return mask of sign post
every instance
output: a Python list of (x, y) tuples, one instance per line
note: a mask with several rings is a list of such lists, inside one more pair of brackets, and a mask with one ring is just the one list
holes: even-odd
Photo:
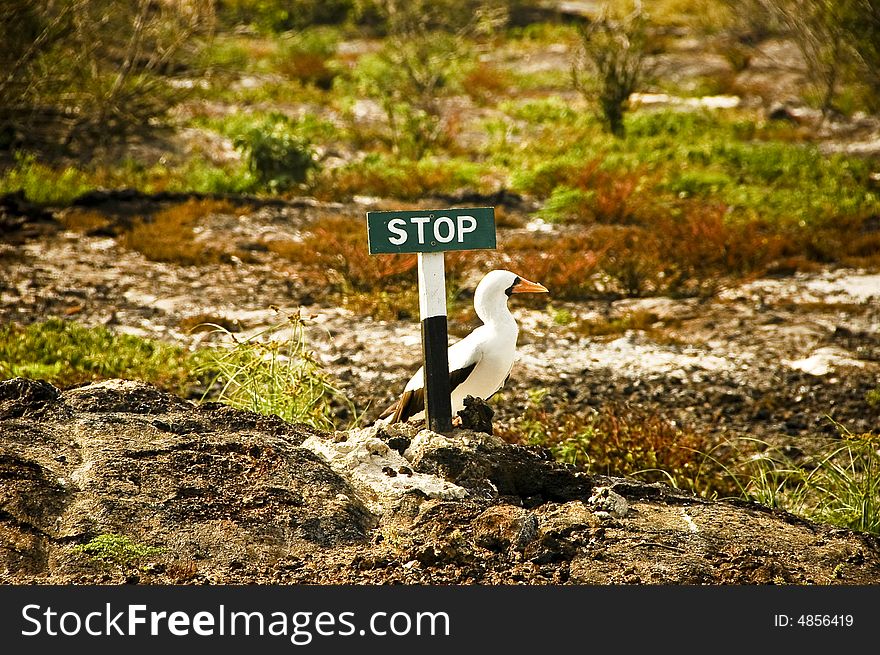
[(422, 333), (422, 346), (425, 375), (425, 408), (427, 427), (436, 432), (448, 432), (452, 429), (451, 395), (448, 358), (448, 337), (444, 251), (456, 250), (493, 249), (497, 246), (493, 207), (404, 211), (381, 211), (367, 212), (369, 254), (418, 253), (419, 304)]

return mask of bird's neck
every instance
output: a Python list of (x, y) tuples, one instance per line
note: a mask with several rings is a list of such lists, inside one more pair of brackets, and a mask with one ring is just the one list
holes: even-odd
[(507, 298), (505, 295), (502, 300), (492, 303), (479, 303), (475, 308), (477, 314), (484, 324), (497, 330), (510, 331), (508, 330), (518, 331), (518, 327), (514, 318), (507, 305)]

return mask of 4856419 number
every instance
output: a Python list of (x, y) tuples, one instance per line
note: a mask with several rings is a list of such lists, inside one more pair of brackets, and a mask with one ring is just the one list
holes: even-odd
[(854, 616), (847, 614), (836, 614), (832, 615), (824, 614), (803, 614), (798, 617), (796, 624), (802, 627), (851, 627), (854, 622)]

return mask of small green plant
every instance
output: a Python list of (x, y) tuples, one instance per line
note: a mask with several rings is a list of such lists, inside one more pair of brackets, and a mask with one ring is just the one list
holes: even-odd
[(310, 172), (318, 167), (310, 142), (297, 133), (295, 123), (283, 114), (274, 113), (267, 116), (264, 121), (255, 124), (235, 139), (235, 145), (246, 155), (249, 169), (260, 185), (272, 192), (282, 192), (305, 182)]
[(143, 545), (137, 543), (127, 536), (116, 534), (102, 534), (95, 537), (85, 544), (74, 546), (73, 550), (105, 563), (123, 566), (130, 565), (139, 560), (157, 556), (163, 552), (162, 548)]
[(351, 413), (353, 408), (340, 389), (335, 386), (308, 348), (306, 341), (306, 319), (300, 313), (287, 315), (285, 321), (244, 339), (240, 339), (221, 326), (213, 326), (233, 343), (231, 347), (214, 349), (203, 353), (201, 374), (213, 376), (205, 396), (234, 407), (268, 415), (276, 415), (287, 421), (305, 423), (319, 429), (333, 430), (333, 404), (341, 404)]
[(555, 309), (552, 306), (547, 308), (551, 313), (553, 321), (556, 325), (564, 326), (572, 324), (575, 320), (574, 315), (568, 310), (564, 308)]

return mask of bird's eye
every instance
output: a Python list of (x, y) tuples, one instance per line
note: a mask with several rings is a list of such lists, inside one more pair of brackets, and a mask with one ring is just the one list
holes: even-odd
[(517, 276), (510, 287), (506, 289), (505, 293), (508, 297), (512, 297), (513, 290), (516, 285), (520, 283), (521, 279), (521, 278)]

